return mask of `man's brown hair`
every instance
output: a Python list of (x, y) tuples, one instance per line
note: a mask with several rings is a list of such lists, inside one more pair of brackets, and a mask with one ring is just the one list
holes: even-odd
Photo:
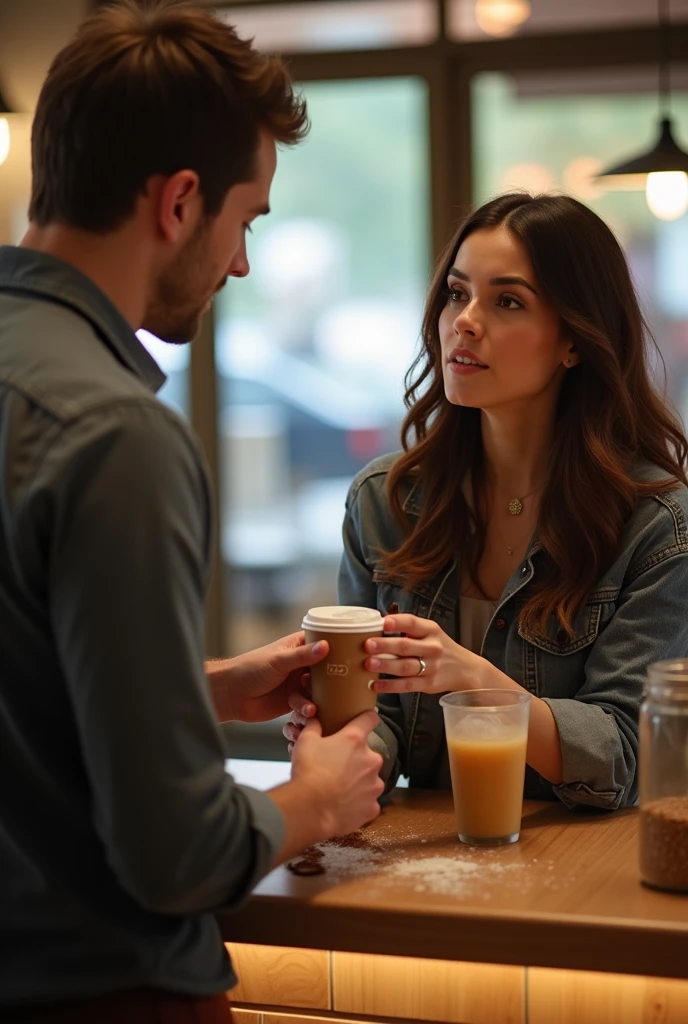
[(260, 53), (209, 12), (187, 2), (154, 0), (141, 7), (133, 0), (120, 0), (86, 19), (71, 42), (54, 59), (39, 98), (32, 131), (33, 186), (28, 218), (39, 225), (55, 222), (99, 233), (117, 229), (132, 213), (149, 177), (189, 169), (198, 172), (206, 216), (217, 215), (230, 187), (252, 178), (260, 128), (266, 129), (279, 143), (292, 144), (304, 137), (308, 129), (305, 102), (294, 95), (292, 84), (282, 61)]

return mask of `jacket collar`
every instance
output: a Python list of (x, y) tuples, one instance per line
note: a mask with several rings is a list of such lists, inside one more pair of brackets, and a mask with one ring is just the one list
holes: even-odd
[(0, 249), (0, 290), (37, 297), (68, 307), (88, 321), (94, 329), (98, 337), (119, 361), (138, 377), (151, 391), (159, 391), (167, 377), (138, 339), (129, 324), (118, 309), (93, 281), (70, 264), (54, 256), (27, 248), (3, 245)]

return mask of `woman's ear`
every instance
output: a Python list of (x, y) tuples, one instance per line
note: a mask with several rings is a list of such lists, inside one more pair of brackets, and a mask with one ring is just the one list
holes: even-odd
[(580, 363), (580, 357), (573, 344), (569, 348), (563, 361), (563, 365), (568, 369), (572, 368)]

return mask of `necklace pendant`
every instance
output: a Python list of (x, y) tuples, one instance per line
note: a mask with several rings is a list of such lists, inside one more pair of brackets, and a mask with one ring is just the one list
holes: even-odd
[(519, 498), (514, 498), (509, 502), (508, 509), (510, 514), (515, 516), (520, 515), (523, 509), (523, 504)]

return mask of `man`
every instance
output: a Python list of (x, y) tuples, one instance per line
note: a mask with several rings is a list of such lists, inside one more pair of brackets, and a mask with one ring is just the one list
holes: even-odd
[(294, 750), (291, 782), (264, 794), (236, 785), (228, 775), (211, 701), (220, 717), (254, 722), (288, 712), (305, 670), (324, 656), (327, 645), (305, 646), (301, 633), (210, 669), (210, 687), (202, 669), (203, 608), (211, 532), (208, 483), (196, 441), (183, 421), (153, 396), (164, 377), (133, 334), (141, 326), (173, 344), (191, 340), (215, 292), (231, 277), (249, 273), (244, 234), (268, 205), (278, 143), (293, 144), (306, 132), (306, 114), (280, 62), (260, 55), (209, 14), (186, 4), (139, 9), (132, 0), (91, 17), (54, 61), (39, 99), (32, 137), (33, 183), (28, 232), (20, 247), (0, 249), (0, 919), (0, 1018), (3, 1022), (226, 1021), (229, 1011), (223, 994), (235, 981), (212, 912), (241, 903), (260, 876), (311, 843), (353, 830), (378, 814), (380, 760), (366, 741), (378, 718), (370, 711), (328, 739), (311, 723)]

